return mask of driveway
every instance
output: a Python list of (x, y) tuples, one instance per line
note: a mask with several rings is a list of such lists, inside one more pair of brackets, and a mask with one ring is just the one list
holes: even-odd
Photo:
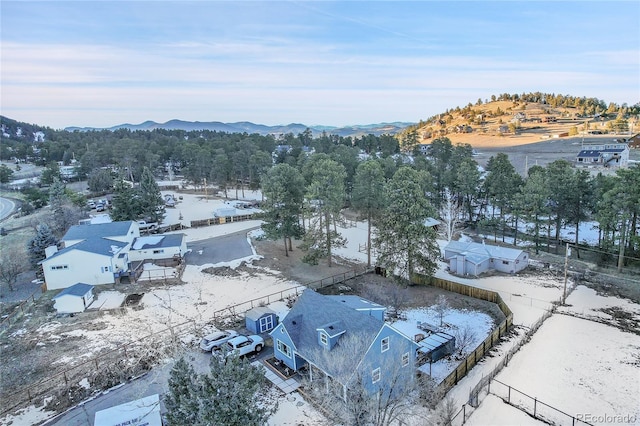
[(216, 264), (222, 262), (228, 262), (254, 255), (255, 253), (247, 238), (247, 232), (250, 230), (244, 230), (232, 234), (189, 243), (187, 248), (191, 250), (185, 257), (186, 263), (190, 265), (194, 265), (201, 266), (207, 264)]

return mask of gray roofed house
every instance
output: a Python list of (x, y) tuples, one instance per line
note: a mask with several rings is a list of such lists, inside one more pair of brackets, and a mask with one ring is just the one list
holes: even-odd
[(58, 256), (60, 256), (72, 251), (82, 251), (95, 254), (112, 257), (120, 252), (124, 248), (129, 244), (105, 238), (91, 238), (60, 250), (56, 252), (46, 259), (45, 260), (53, 259)]
[(528, 254), (522, 250), (504, 247), (489, 245), (482, 243), (455, 241), (450, 241), (444, 249), (444, 257), (449, 263), (449, 270), (453, 273), (461, 275), (472, 275), (477, 276), (491, 269), (503, 272), (512, 273), (516, 273), (528, 266)]
[[(274, 356), (295, 371), (307, 365), (313, 366), (309, 373), (313, 381), (313, 369), (319, 370), (326, 376), (343, 386), (343, 398), (346, 397), (346, 389), (357, 378), (363, 378), (365, 387), (373, 391), (391, 379), (392, 371), (400, 370), (406, 376), (404, 380), (412, 380), (415, 367), (415, 357), (418, 346), (412, 340), (381, 320), (372, 315), (381, 306), (355, 296), (347, 297), (342, 296), (328, 297), (307, 288), (301, 295), (285, 318), (270, 334), (274, 341)], [(355, 310), (352, 306), (373, 308), (373, 311), (366, 309)]]
[(132, 243), (129, 252), (129, 258), (131, 262), (144, 261), (153, 261), (170, 260), (178, 262), (184, 257), (187, 252), (186, 235), (179, 232), (179, 234), (168, 234), (144, 236), (135, 238)]
[(583, 166), (623, 167), (627, 167), (629, 159), (629, 146), (626, 142), (622, 143), (615, 142), (617, 143), (612, 143), (592, 145), (584, 145), (583, 147), (576, 157), (576, 164)]

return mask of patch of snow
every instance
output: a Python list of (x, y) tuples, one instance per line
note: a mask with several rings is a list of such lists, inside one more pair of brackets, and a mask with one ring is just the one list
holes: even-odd
[(51, 396), (44, 399), (43, 404), (37, 407), (33, 405), (18, 411), (14, 414), (8, 414), (4, 417), (0, 419), (0, 426), (19, 425), (33, 425), (38, 424), (50, 418), (56, 413), (46, 410), (44, 408), (51, 399)]
[(117, 291), (101, 291), (98, 295), (94, 302), (91, 305), (91, 309), (106, 310), (115, 309), (121, 306), (125, 299), (126, 295)]

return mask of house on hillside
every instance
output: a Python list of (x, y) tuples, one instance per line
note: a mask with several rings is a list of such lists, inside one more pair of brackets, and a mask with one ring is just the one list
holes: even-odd
[(612, 143), (606, 144), (584, 145), (582, 149), (578, 154), (576, 158), (576, 164), (580, 166), (591, 167), (595, 166), (604, 167), (627, 167), (629, 159), (629, 145), (626, 143)]
[(477, 276), (490, 270), (494, 270), (513, 274), (520, 271), (528, 266), (529, 257), (528, 253), (522, 250), (489, 245), (482, 243), (451, 241), (444, 249), (444, 258), (448, 262), (450, 272), (460, 275), (470, 275)]
[[(96, 237), (81, 241), (59, 250), (55, 250), (46, 258), (40, 262), (43, 269), (46, 286), (48, 290), (66, 288), (78, 282), (82, 282), (94, 285), (107, 284), (113, 284), (119, 276), (129, 270), (128, 248), (129, 244), (105, 238)], [(79, 225), (83, 226), (94, 226), (92, 225)]]
[(138, 225), (132, 221), (122, 221), (96, 224), (91, 223), (72, 226), (61, 239), (62, 248), (50, 247), (47, 251), (47, 257), (39, 263), (42, 265), (47, 290), (65, 288), (79, 282), (95, 285), (117, 283), (120, 277), (128, 274), (130, 261), (128, 255), (130, 246), (134, 239), (140, 236)]
[(270, 334), (273, 339), (275, 358), (296, 372), (303, 368), (311, 381), (322, 380), (330, 391), (335, 392), (346, 401), (348, 388), (361, 385), (371, 394), (381, 391), (395, 391), (399, 383), (407, 383), (415, 378), (417, 344), (381, 319), (385, 312), (380, 305), (358, 298), (341, 296), (327, 297), (307, 288), (301, 295), (285, 318)]

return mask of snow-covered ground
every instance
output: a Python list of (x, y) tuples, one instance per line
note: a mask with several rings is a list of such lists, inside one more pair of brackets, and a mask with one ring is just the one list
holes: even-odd
[[(497, 379), (570, 413), (638, 413), (640, 384), (640, 337), (603, 324), (557, 314), (543, 325), (530, 342), (519, 351)], [(174, 286), (159, 286), (146, 293), (140, 302), (142, 310), (128, 309), (124, 315), (104, 315), (99, 319), (107, 325), (100, 330), (86, 330), (64, 333), (59, 323), (53, 322), (38, 331), (51, 336), (50, 340), (42, 340), (42, 346), (54, 345), (57, 339), (79, 334), (87, 338), (86, 353), (79, 357), (75, 353), (74, 360), (88, 358), (105, 349), (105, 336), (114, 341), (127, 342), (174, 324), (189, 320), (200, 326), (203, 333), (213, 328), (210, 322), (213, 312), (260, 296), (284, 290), (299, 284), (282, 278), (278, 272), (257, 268), (249, 273), (245, 268), (234, 276), (218, 276), (201, 272), (205, 267), (222, 265), (205, 265), (200, 267), (187, 266), (183, 274), (185, 284)], [(542, 317), (563, 294), (563, 282), (551, 274), (540, 276), (495, 276), (477, 279), (464, 279), (449, 275), (442, 262), (436, 276), (499, 292), (514, 314), (514, 324), (520, 325), (515, 336), (497, 346), (493, 357), (486, 357), (449, 393), (460, 406), (467, 401), (469, 389), (473, 387), (501, 361), (500, 356), (510, 349), (521, 336), (523, 331)], [(581, 316), (595, 316), (602, 320), (612, 319), (610, 315), (598, 309), (614, 306), (640, 316), (640, 305), (616, 298), (600, 296), (586, 287), (578, 287), (566, 302), (572, 306), (559, 308)], [(533, 419), (490, 395), (468, 420), (472, 424), (539, 424)], [(166, 224), (182, 222), (187, 225), (193, 220), (211, 218), (215, 210), (224, 206), (224, 201), (206, 200), (196, 195), (182, 194), (183, 200), (173, 209), (167, 209)], [(280, 399), (280, 409), (271, 421), (272, 425), (322, 424), (322, 416), (305, 402), (298, 393)], [(354, 226), (338, 229), (347, 240), (346, 246), (335, 250), (335, 256), (366, 262), (366, 253), (363, 249), (367, 239), (367, 223), (357, 221)], [(177, 231), (187, 233), (187, 241), (195, 241), (254, 228), (261, 224), (258, 220)], [(486, 318), (451, 311), (444, 321), (456, 327), (464, 327), (460, 319), (467, 316), (484, 340), (491, 325)], [(407, 324), (395, 323), (406, 334), (412, 337), (415, 320), (439, 324), (427, 310), (406, 311)], [(119, 305), (125, 295), (115, 291), (102, 291), (94, 304), (108, 309)], [(13, 424), (31, 424), (44, 416), (41, 408), (32, 408)], [(280, 314), (287, 312), (286, 305), (280, 302), (270, 306)], [(245, 190), (245, 198), (260, 200), (260, 193), (249, 194)], [(193, 334), (182, 339), (197, 341), (200, 335)], [(227, 265), (237, 267), (239, 261)], [(255, 256), (243, 259), (250, 262)], [(8, 424), (5, 417), (0, 424)]]

